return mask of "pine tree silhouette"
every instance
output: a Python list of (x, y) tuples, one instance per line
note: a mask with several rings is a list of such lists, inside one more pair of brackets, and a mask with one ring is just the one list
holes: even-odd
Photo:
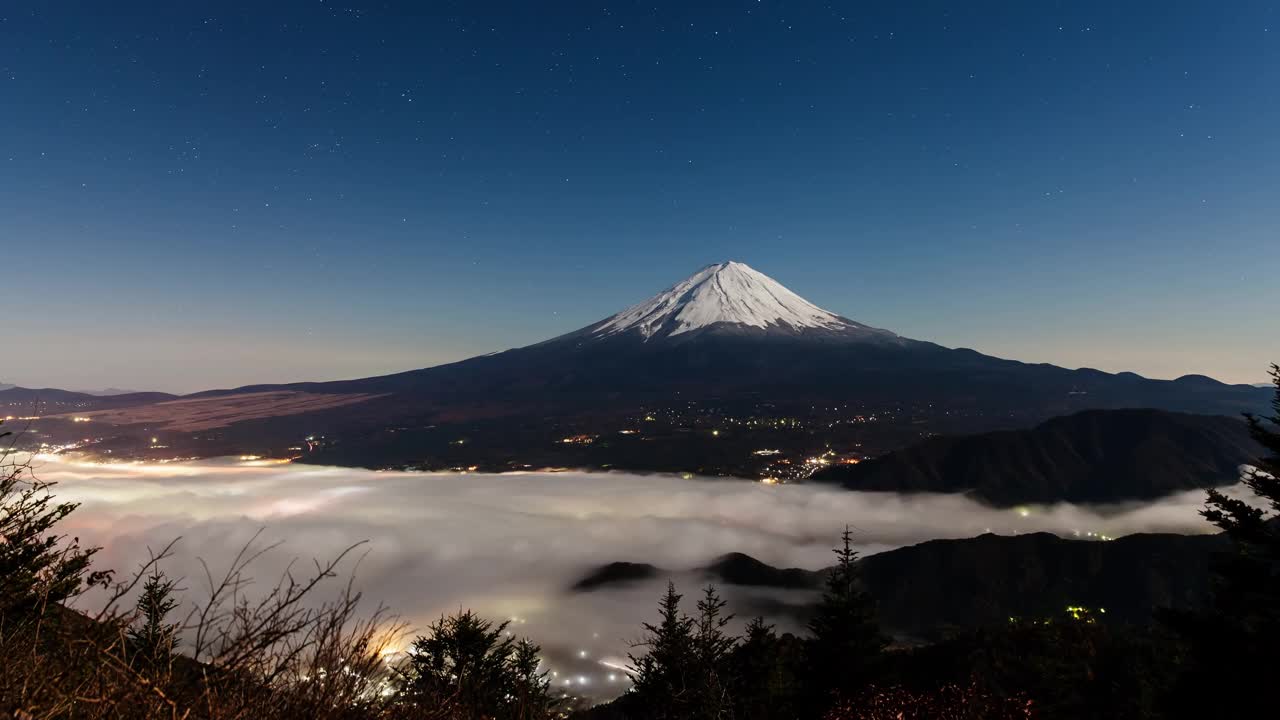
[(629, 654), (636, 707), (641, 708), (644, 717), (659, 720), (685, 718), (692, 699), (691, 681), (693, 650), (693, 621), (682, 614), (679, 607), (682, 596), (676, 592), (674, 583), (669, 582), (666, 593), (660, 602), (660, 618), (658, 624), (644, 623), (645, 638), (634, 646), (646, 649), (642, 655)]
[(714, 587), (710, 585), (703, 590), (703, 598), (697, 603), (698, 615), (694, 625), (693, 648), (693, 680), (696, 698), (694, 704), (695, 716), (707, 720), (718, 720), (732, 716), (732, 680), (727, 660), (738, 639), (728, 635), (724, 630), (734, 616), (723, 614), (727, 603), (719, 597)]
[[(90, 571), (91, 560), (98, 548), (81, 548), (77, 537), (69, 540), (55, 533), (55, 526), (78, 507), (76, 503), (55, 502), (48, 483), (41, 482), (31, 474), (29, 466), (21, 462), (10, 462), (8, 451), (0, 454), (0, 616), (11, 629), (15, 623), (25, 622), (42, 607), (60, 604), (79, 593), (86, 585), (102, 585), (110, 580), (110, 572)], [(0, 432), (0, 438), (11, 436), (9, 432)]]
[(852, 549), (852, 533), (847, 526), (842, 535), (842, 546), (834, 550), (838, 561), (828, 576), (824, 594), (808, 627), (812, 635), (806, 647), (810, 701), (824, 706), (830, 703), (834, 694), (847, 694), (860, 688), (869, 680), (888, 641), (881, 633), (876, 617), (873, 598), (861, 587), (857, 553)]
[(140, 622), (131, 629), (129, 635), (138, 658), (154, 669), (167, 668), (171, 662), (177, 637), (178, 625), (167, 621), (170, 614), (179, 604), (174, 596), (176, 581), (169, 579), (159, 570), (147, 577), (136, 606)]
[(1266, 453), (1242, 479), (1253, 496), (1247, 500), (1231, 496), (1216, 489), (1210, 489), (1202, 516), (1223, 530), (1232, 542), (1233, 550), (1214, 560), (1211, 609), (1203, 613), (1167, 612), (1163, 616), (1188, 644), (1187, 662), (1167, 708), (1172, 717), (1247, 717), (1273, 702), (1270, 689), (1275, 677), (1276, 653), (1280, 645), (1280, 366), (1272, 365), (1271, 372), (1275, 386), (1274, 414), (1265, 418), (1246, 414), (1252, 435)]

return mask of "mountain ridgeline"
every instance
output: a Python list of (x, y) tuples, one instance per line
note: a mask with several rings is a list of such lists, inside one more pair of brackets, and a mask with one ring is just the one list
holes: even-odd
[[(1104, 609), (1103, 620), (1140, 625), (1151, 623), (1155, 608), (1199, 609), (1207, 603), (1210, 564), (1215, 553), (1228, 549), (1223, 535), (1136, 534), (1109, 541), (1064, 539), (1045, 532), (1015, 536), (984, 535), (965, 539), (934, 540), (865, 557), (858, 562), (866, 588), (876, 600), (879, 615), (887, 627), (900, 636), (930, 636), (943, 630), (1005, 623), (1009, 617), (1050, 618), (1072, 604)], [(572, 586), (572, 592), (601, 592), (642, 581), (695, 576), (697, 580), (725, 586), (788, 591), (821, 589), (826, 572), (774, 567), (746, 555), (735, 553), (721, 557), (707, 567), (678, 573), (642, 563), (611, 563), (587, 573)], [(754, 612), (789, 613), (803, 620), (810, 606), (793, 598), (788, 605), (776, 602), (751, 608)]]
[[(732, 418), (757, 417), (767, 421), (808, 416), (814, 427), (830, 428), (853, 417), (877, 417), (880, 427), (938, 432), (973, 432), (1024, 426), (1080, 410), (1134, 407), (1229, 415), (1266, 409), (1267, 390), (1246, 385), (1229, 385), (1201, 376), (1156, 381), (1131, 374), (1023, 363), (907, 338), (820, 308), (765, 275), (739, 262), (713, 264), (649, 299), (581, 329), (536, 344), (435, 367), (370, 378), (213, 390), (177, 398), (160, 394), (98, 397), (78, 393), (44, 414), (91, 411), (101, 446), (122, 455), (156, 443), (190, 457), (237, 453), (281, 454), (305, 444), (317, 462), (377, 466), (520, 468), (534, 462), (591, 467), (622, 467), (615, 458), (547, 457), (550, 444), (570, 434), (617, 432), (656, 410), (698, 415), (698, 422), (724, 422)], [(702, 463), (682, 452), (671, 467), (648, 464), (639, 469), (738, 474), (734, 464)], [(846, 444), (881, 451), (903, 446), (910, 437), (849, 437)], [(452, 438), (486, 433), (504, 446), (484, 456), (482, 440), (459, 451)], [(0, 392), (0, 403), (28, 407), (37, 395), (15, 389)], [(50, 437), (81, 438), (83, 430), (69, 425), (41, 427)], [(321, 451), (307, 437), (326, 437)]]
[(1012, 361), (907, 338), (851, 320), (812, 305), (772, 279), (738, 262), (711, 265), (657, 296), (585, 328), (534, 345), (436, 367), (387, 376), (339, 382), (241, 388), (239, 392), (287, 388), (321, 392), (382, 394), (388, 407), (412, 396), (415, 406), (450, 415), (468, 412), (462, 405), (482, 406), (489, 412), (541, 412), (599, 405), (601, 400), (646, 402), (749, 396), (793, 403), (806, 400), (896, 403), (922, 401), (975, 410), (1033, 412), (1046, 417), (1084, 408), (1149, 407), (1196, 412), (1236, 413), (1263, 405), (1268, 394), (1250, 386), (1231, 386), (1197, 375), (1171, 381), (1151, 380), (1129, 373), (1115, 374)]
[(721, 400), (745, 397), (783, 403), (855, 401), (865, 404), (927, 403), (977, 412), (1027, 414), (1044, 418), (1086, 408), (1149, 407), (1183, 411), (1232, 414), (1265, 406), (1266, 392), (1250, 386), (1232, 386), (1196, 375), (1172, 381), (1150, 380), (1131, 373), (1116, 374), (1017, 362), (903, 337), (818, 308), (770, 278), (739, 262), (712, 264), (652, 298), (587, 327), (538, 344), (422, 370), (351, 381), (242, 388), (234, 392), (286, 389), (331, 393), (362, 393), (378, 397), (365, 402), (384, 419), (413, 415), (435, 419), (518, 414), (561, 415), (597, 410), (601, 404), (640, 406), (675, 401)]
[(1104, 503), (1152, 499), (1186, 490), (1232, 485), (1239, 481), (1240, 467), (1258, 457), (1261, 449), (1249, 435), (1247, 424), (1236, 418), (1141, 410), (1085, 411), (1049, 420), (1029, 430), (1004, 431), (957, 437), (939, 437), (854, 465), (835, 466), (815, 474), (814, 481), (838, 483), (851, 490), (911, 492), (965, 492), (990, 503), (1000, 505), (1061, 502)]
[(146, 392), (128, 391), (95, 393), (71, 391), (52, 388), (29, 388), (13, 385), (0, 385), (0, 412), (0, 417), (7, 415), (37, 415), (111, 409), (147, 405), (175, 400), (178, 396), (160, 392)]

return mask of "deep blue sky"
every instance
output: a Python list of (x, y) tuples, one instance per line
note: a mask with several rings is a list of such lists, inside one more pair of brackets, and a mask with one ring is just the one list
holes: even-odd
[(0, 254), (7, 270), (0, 319), (7, 345), (0, 381), (78, 388), (122, 386), (182, 391), (255, 382), (350, 377), (418, 367), (535, 341), (585, 325), (651, 295), (711, 261), (741, 259), (830, 310), (907, 335), (1021, 359), (1170, 376), (1199, 371), (1232, 381), (1260, 381), (1280, 355), (1280, 2), (1234, 1), (784, 2), (780, 0), (699, 2), (26, 2), (0, 5)]

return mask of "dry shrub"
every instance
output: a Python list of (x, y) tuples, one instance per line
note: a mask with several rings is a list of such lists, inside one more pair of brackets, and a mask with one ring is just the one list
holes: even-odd
[[(227, 569), (219, 573), (203, 568), (208, 600), (174, 623), (174, 652), (144, 652), (129, 631), (139, 622), (139, 611), (126, 602), (169, 555), (171, 544), (118, 583), (109, 574), (89, 570), (93, 550), (51, 531), (76, 506), (54, 503), (50, 484), (40, 482), (10, 446), (0, 456), (0, 594), (0, 719), (47, 720), (70, 718), (155, 718), (223, 720), (289, 718), (356, 720), (388, 716), (393, 694), (384, 653), (404, 636), (404, 625), (380, 608), (363, 618), (356, 612), (361, 598), (348, 580), (329, 600), (316, 604), (317, 595), (337, 577), (337, 567), (357, 550), (357, 545), (299, 575), (291, 569), (264, 591), (254, 587), (249, 571), (255, 560), (276, 547), (250, 540)], [(92, 614), (71, 609), (90, 589), (98, 593)]]

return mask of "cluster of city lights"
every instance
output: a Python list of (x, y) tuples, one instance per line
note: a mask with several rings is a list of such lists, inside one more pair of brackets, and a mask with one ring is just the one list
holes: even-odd
[(808, 457), (799, 462), (794, 462), (783, 455), (781, 450), (769, 448), (752, 451), (752, 456), (775, 457), (771, 462), (759, 471), (760, 482), (771, 485), (794, 481), (807, 480), (820, 470), (832, 464), (857, 464), (862, 459), (855, 455), (842, 455), (829, 448), (821, 454)]
[(595, 435), (582, 434), (562, 438), (559, 442), (563, 444), (589, 445), (595, 441), (596, 437)]

